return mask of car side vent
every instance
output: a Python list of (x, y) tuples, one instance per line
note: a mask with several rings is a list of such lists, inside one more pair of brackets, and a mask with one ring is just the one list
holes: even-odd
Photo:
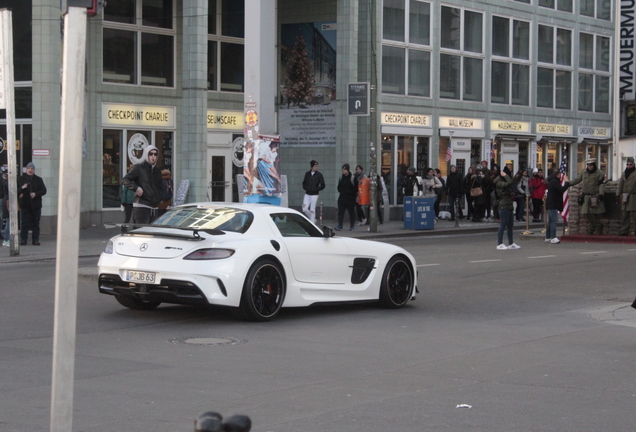
[(280, 245), (277, 241), (273, 240), (270, 241), (272, 245), (276, 251), (280, 251)]
[(375, 265), (375, 259), (369, 258), (355, 258), (352, 268), (351, 283), (354, 284), (360, 284), (366, 281), (369, 276)]

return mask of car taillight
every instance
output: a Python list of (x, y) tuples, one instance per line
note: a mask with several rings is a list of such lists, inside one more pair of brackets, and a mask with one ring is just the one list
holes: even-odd
[(212, 249), (201, 249), (191, 253), (184, 257), (185, 260), (212, 260), (223, 259), (231, 257), (235, 252), (234, 250), (228, 249), (210, 248)]

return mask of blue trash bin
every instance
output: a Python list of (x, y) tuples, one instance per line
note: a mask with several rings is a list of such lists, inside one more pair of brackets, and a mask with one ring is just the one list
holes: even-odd
[(430, 198), (418, 197), (413, 198), (413, 224), (413, 229), (419, 230), (434, 229), (435, 225), (435, 215), (434, 206), (436, 198), (434, 197)]

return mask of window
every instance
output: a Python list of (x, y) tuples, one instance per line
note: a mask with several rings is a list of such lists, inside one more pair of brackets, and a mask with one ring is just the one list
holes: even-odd
[(208, 0), (209, 7), (208, 26), (208, 90), (215, 91), (244, 92), (244, 19), (245, 11), (244, 0)]
[(564, 109), (571, 109), (572, 77), (572, 34), (571, 30), (543, 25), (538, 25), (537, 45), (538, 51), (538, 61), (542, 64), (537, 67), (537, 107)]
[(323, 237), (322, 233), (312, 224), (308, 220), (297, 214), (285, 213), (272, 213), (270, 216), (283, 237)]
[(578, 111), (609, 113), (610, 95), (610, 58), (611, 54), (610, 45), (610, 39), (607, 37), (580, 32), (579, 38)]
[(580, 0), (580, 7), (579, 11), (580, 15), (592, 17), (609, 21), (611, 20), (612, 8), (612, 0)]
[(530, 26), (528, 22), (511, 19), (505, 17), (493, 16), (492, 21), (492, 51), (493, 59), (491, 63), (491, 102), (496, 103), (529, 106), (529, 75), (530, 66), (529, 57), (530, 35)]
[(554, 9), (556, 5), (557, 10), (569, 12), (573, 12), (573, 0), (539, 0), (538, 6), (553, 9)]
[(127, 84), (166, 87), (174, 87), (175, 63), (175, 46), (176, 32), (174, 22), (174, 0), (109, 0), (104, 9), (103, 34), (103, 81), (107, 83)]
[(151, 144), (158, 148), (159, 154), (157, 161), (162, 170), (172, 171), (173, 137), (174, 131), (158, 131), (123, 129), (103, 129), (103, 138), (102, 149), (103, 153), (102, 170), (103, 179), (102, 194), (102, 208), (119, 208), (121, 204), (122, 184), (121, 179), (129, 172), (133, 165), (140, 162), (145, 148)]
[(382, 88), (382, 93), (427, 97), (431, 96), (430, 84), (431, 76), (431, 37), (430, 33), (431, 17), (430, 13), (431, 7), (430, 3), (419, 0), (385, 0), (383, 4)]
[(442, 6), (441, 11), (441, 32), (440, 73), (440, 98), (481, 102), (483, 99), (483, 14), (452, 7)]

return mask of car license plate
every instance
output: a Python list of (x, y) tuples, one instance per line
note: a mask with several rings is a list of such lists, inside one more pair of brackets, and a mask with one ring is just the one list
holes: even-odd
[(156, 277), (156, 273), (152, 272), (128, 271), (126, 273), (126, 280), (132, 282), (139, 282), (143, 283), (154, 284)]

